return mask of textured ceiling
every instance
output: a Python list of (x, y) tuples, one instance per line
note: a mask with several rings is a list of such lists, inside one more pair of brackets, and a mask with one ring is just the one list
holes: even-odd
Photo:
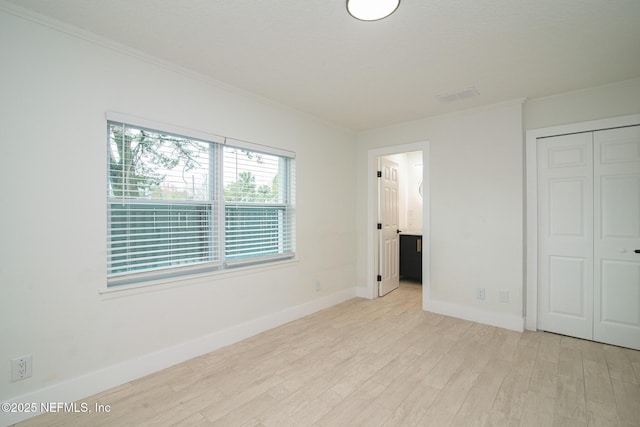
[[(537, 97), (619, 81), (640, 76), (640, 0), (403, 0), (395, 14), (381, 21), (363, 22), (349, 17), (343, 0), (11, 0), (10, 2), (180, 65), (228, 84), (311, 114), (337, 125), (358, 131), (486, 104), (526, 97)], [(459, 91), (475, 86), (480, 96), (447, 103), (438, 99), (438, 95)]]

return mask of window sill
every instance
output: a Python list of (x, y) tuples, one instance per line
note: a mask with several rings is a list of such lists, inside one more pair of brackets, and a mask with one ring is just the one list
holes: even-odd
[(226, 278), (244, 276), (282, 268), (287, 268), (299, 263), (299, 258), (292, 258), (261, 264), (250, 265), (199, 273), (187, 274), (179, 276), (145, 281), (137, 283), (108, 287), (100, 287), (99, 292), (103, 300), (118, 298), (152, 292), (167, 290), (185, 286), (191, 286), (219, 280)]

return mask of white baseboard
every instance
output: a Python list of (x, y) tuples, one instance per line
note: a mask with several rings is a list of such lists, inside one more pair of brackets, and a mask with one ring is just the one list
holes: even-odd
[(473, 307), (465, 306), (434, 300), (426, 300), (423, 309), (426, 311), (489, 325), (520, 332), (524, 332), (524, 318), (516, 315), (500, 313), (478, 309)]
[[(358, 290), (354, 287), (318, 299), (271, 314), (180, 344), (108, 367), (23, 395), (10, 399), (5, 403), (37, 403), (39, 412), (40, 403), (55, 402), (71, 403), (125, 383), (161, 370), (242, 340), (278, 326), (340, 303), (356, 296)], [(40, 414), (38, 413), (10, 413), (0, 412), (0, 425), (7, 426)]]

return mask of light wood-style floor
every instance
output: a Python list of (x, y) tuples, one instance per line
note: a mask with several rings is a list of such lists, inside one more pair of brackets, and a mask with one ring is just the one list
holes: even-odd
[(402, 283), (401, 288), (378, 300), (354, 299), (187, 362), (85, 399), (91, 409), (96, 402), (112, 406), (109, 414), (48, 414), (20, 423), (26, 426), (166, 426), (170, 425), (273, 426), (550, 426), (640, 426), (640, 352), (547, 333), (527, 332), (523, 334), (424, 312), (421, 308), (420, 285)]

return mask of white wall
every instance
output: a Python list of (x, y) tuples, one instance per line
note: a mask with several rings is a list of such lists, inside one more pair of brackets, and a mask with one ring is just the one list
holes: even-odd
[[(424, 165), (425, 174), (430, 172), (430, 224), (423, 225), (430, 230), (431, 240), (429, 297), (425, 301), (425, 308), (429, 310), (514, 329), (522, 329), (523, 253), (523, 171), (522, 104), (518, 101), (403, 124), (361, 133), (358, 137), (356, 159), (357, 163), (358, 287), (367, 288), (369, 262), (366, 249), (370, 231), (366, 226), (368, 203), (367, 184), (368, 176), (367, 165), (368, 151), (373, 149), (428, 140), (430, 144), (430, 165)], [(480, 301), (475, 298), (477, 286), (486, 289), (486, 300)], [(509, 291), (509, 303), (499, 303), (499, 291)]]
[(400, 153), (388, 155), (383, 157), (398, 164), (399, 194), (399, 229), (406, 232), (414, 232), (419, 233), (422, 229), (422, 217), (423, 211), (422, 200), (419, 196), (418, 191), (418, 186), (419, 180), (422, 176), (422, 151)]
[(564, 93), (542, 98), (533, 99), (526, 102), (524, 110), (524, 124), (526, 130), (581, 122), (621, 116), (640, 113), (640, 78), (629, 80), (572, 92)]
[[(97, 39), (91, 41), (0, 11), (0, 181), (3, 185), (0, 224), (0, 402), (25, 394), (30, 398), (46, 396), (57, 401), (70, 399), (188, 358), (228, 342), (355, 295), (355, 209), (354, 134), (323, 124), (309, 117), (148, 58), (141, 58), (125, 49), (119, 51)], [(151, 292), (100, 296), (106, 280), (106, 134), (105, 111), (114, 111), (290, 150), (297, 152), (297, 262), (255, 269), (249, 272), (207, 276)], [(33, 355), (33, 378), (9, 383), (9, 359), (28, 354)], [(315, 280), (321, 281), (321, 291), (315, 291)]]
[(423, 153), (420, 151), (406, 153), (406, 217), (406, 223), (403, 228), (410, 232), (421, 232), (423, 228), (423, 200), (419, 193), (419, 184), (423, 177), (423, 170), (422, 159)]

